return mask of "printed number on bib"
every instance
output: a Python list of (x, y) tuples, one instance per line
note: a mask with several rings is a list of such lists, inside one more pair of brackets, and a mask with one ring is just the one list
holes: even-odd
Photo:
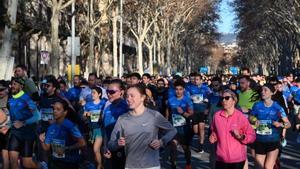
[(202, 94), (194, 94), (196, 95), (192, 95), (191, 98), (193, 101), (193, 103), (202, 103), (204, 99)]
[(256, 133), (260, 135), (272, 135), (272, 126), (271, 128), (272, 124), (272, 121), (270, 120), (259, 120), (259, 125), (256, 130)]
[(56, 158), (65, 158), (65, 140), (53, 139), (51, 146), (52, 146), (52, 155)]
[(53, 120), (54, 119), (53, 116), (53, 109), (51, 108), (43, 108), (39, 111), (41, 111), (41, 116), (43, 117), (41, 117), (43, 121)]
[(182, 126), (186, 125), (186, 120), (182, 115), (176, 114), (172, 114), (172, 116), (173, 126), (176, 127)]
[(101, 114), (100, 110), (94, 110), (96, 111), (91, 111), (91, 115), (90, 116), (91, 122), (98, 122), (99, 120), (99, 118)]

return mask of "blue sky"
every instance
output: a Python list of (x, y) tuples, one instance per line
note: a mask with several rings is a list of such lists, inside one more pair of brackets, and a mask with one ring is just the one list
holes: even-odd
[(217, 23), (217, 27), (219, 32), (222, 33), (234, 33), (234, 21), (235, 15), (233, 9), (228, 3), (229, 2), (234, 1), (232, 0), (222, 0), (220, 7), (220, 22)]

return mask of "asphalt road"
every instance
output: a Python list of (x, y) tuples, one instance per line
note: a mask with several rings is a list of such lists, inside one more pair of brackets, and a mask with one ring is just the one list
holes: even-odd
[[(287, 134), (287, 146), (285, 147), (284, 148), (280, 159), (281, 163), (281, 169), (300, 169), (300, 144), (297, 144), (296, 140), (297, 138), (297, 132), (292, 132), (290, 128)], [(197, 136), (194, 136), (192, 146), (192, 168), (195, 169), (210, 169), (209, 158), (209, 149), (210, 144), (209, 144), (207, 139), (206, 138), (205, 143), (204, 148), (205, 152), (201, 154), (194, 151), (195, 148), (197, 144), (198, 140)], [(165, 169), (171, 169), (169, 160), (168, 159), (168, 154), (169, 152), (167, 150), (162, 153), (161, 164), (162, 168)], [(185, 165), (185, 161), (183, 152), (180, 147), (177, 160), (177, 163), (178, 169), (184, 169)], [(248, 152), (249, 166), (250, 169), (254, 168), (254, 164), (253, 159)]]

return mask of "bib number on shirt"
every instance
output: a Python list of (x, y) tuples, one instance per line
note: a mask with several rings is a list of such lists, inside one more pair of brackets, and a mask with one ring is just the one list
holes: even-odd
[(39, 111), (41, 111), (41, 117), (43, 121), (53, 120), (54, 119), (53, 114), (53, 109), (51, 108), (43, 108)]
[(51, 142), (52, 154), (55, 158), (65, 158), (65, 140), (53, 139), (52, 144)]
[(202, 103), (204, 99), (203, 94), (194, 94), (196, 95), (192, 95), (191, 98), (194, 104), (195, 103)]
[(100, 110), (96, 110), (98, 111), (91, 111), (91, 115), (90, 116), (91, 122), (98, 122), (101, 114)]
[(271, 128), (272, 124), (272, 121), (270, 120), (259, 120), (259, 125), (256, 130), (256, 133), (260, 135), (272, 135), (272, 126)]
[(173, 126), (176, 127), (182, 126), (186, 125), (186, 120), (182, 115), (176, 114), (172, 114), (172, 118)]

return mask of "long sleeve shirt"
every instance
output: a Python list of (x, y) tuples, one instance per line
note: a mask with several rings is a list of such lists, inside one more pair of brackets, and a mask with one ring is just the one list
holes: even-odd
[(109, 149), (114, 151), (120, 148), (117, 143), (120, 136), (125, 137), (126, 143), (125, 147), (126, 159), (126, 168), (148, 168), (160, 166), (159, 157), (159, 150), (152, 149), (149, 145), (153, 140), (158, 139), (158, 133), (160, 128), (164, 131), (164, 135), (160, 138), (165, 146), (169, 141), (171, 141), (176, 134), (176, 129), (157, 111), (146, 108), (144, 113), (139, 116), (133, 116), (129, 113), (120, 116), (117, 122), (111, 135), (111, 138), (108, 145)]
[[(230, 116), (226, 117), (224, 110), (217, 111), (214, 117), (211, 126), (211, 130), (217, 137), (217, 151), (216, 149), (217, 160), (226, 163), (235, 163), (245, 161), (247, 157), (246, 144), (254, 142), (256, 138), (256, 135), (248, 120), (239, 110), (235, 109), (234, 113)], [(240, 134), (244, 135), (246, 137), (240, 141), (233, 136), (232, 133), (233, 130), (238, 130)]]

